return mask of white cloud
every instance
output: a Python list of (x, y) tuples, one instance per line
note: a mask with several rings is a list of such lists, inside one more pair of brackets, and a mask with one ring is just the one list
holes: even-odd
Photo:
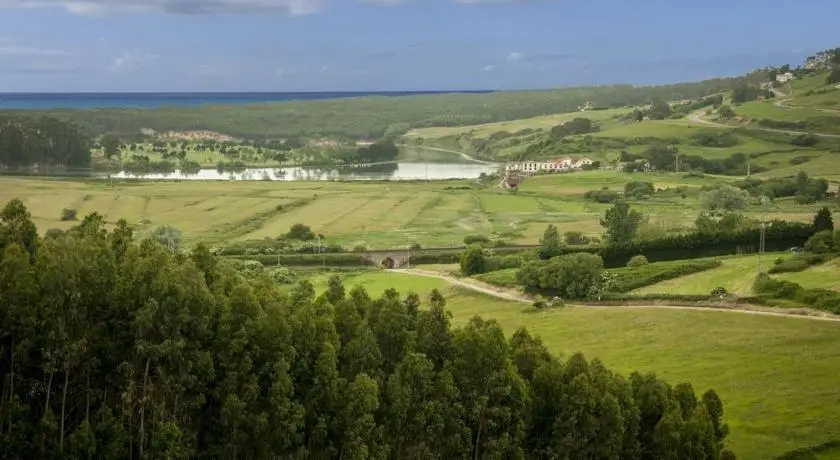
[(132, 71), (137, 70), (157, 60), (158, 56), (151, 53), (142, 53), (126, 52), (115, 58), (109, 69), (110, 71), (115, 73)]
[(522, 54), (518, 52), (511, 52), (507, 57), (508, 60), (512, 61), (516, 61), (521, 59), (522, 58)]
[(491, 64), (492, 65), (486, 65), (479, 70), (481, 72), (488, 72), (493, 70), (497, 67), (496, 66)]
[(80, 0), (73, 1), (59, 0), (0, 0), (0, 7), (30, 7), (34, 8), (49, 7), (61, 7), (72, 13), (80, 15), (101, 15), (114, 12), (159, 11), (168, 13), (187, 14), (225, 14), (256, 13), (276, 11), (293, 15), (303, 15), (319, 12), (323, 7), (326, 0)]

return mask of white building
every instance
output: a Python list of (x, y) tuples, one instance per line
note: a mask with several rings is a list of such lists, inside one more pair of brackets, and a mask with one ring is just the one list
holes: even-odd
[(794, 79), (794, 75), (790, 72), (786, 72), (786, 73), (776, 75), (776, 81), (781, 84), (785, 84), (793, 80)]
[(530, 161), (507, 163), (505, 167), (506, 171), (520, 171), (529, 174), (533, 174), (542, 171), (557, 172), (575, 169), (579, 169), (586, 165), (592, 164), (592, 160), (586, 158), (582, 158), (575, 160), (569, 157), (566, 157), (554, 160)]

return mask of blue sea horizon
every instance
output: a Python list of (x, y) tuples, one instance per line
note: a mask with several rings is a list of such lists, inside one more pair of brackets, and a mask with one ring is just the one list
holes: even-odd
[(370, 96), (380, 96), (393, 97), (458, 93), (473, 94), (484, 94), (494, 92), (490, 90), (465, 90), (463, 91), (386, 91), (356, 92), (352, 91), (314, 92), (275, 92), (197, 93), (0, 93), (0, 110), (39, 110), (117, 108), (154, 108), (170, 106), (179, 107), (192, 107), (206, 105), (236, 105), (291, 101), (339, 99)]

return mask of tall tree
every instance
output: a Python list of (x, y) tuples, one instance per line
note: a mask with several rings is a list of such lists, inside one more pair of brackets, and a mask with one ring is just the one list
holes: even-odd
[(639, 225), (642, 221), (644, 217), (641, 213), (635, 210), (631, 210), (629, 205), (625, 202), (618, 202), (605, 212), (605, 216), (600, 222), (601, 226), (605, 228), (607, 241), (614, 244), (621, 244), (626, 243), (634, 239), (638, 231)]
[(832, 214), (828, 207), (823, 207), (815, 214), (813, 221), (812, 226), (815, 232), (826, 231), (824, 230), (833, 231), (834, 229), (834, 225), (833, 221)]
[(560, 254), (562, 249), (563, 244), (557, 229), (553, 224), (549, 224), (540, 240), (540, 245), (539, 254), (541, 259), (549, 259)]

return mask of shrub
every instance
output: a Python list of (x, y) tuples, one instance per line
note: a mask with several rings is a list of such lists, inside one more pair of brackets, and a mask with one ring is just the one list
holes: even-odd
[(728, 291), (723, 287), (717, 287), (710, 292), (710, 295), (715, 297), (722, 298), (728, 295)]
[(279, 267), (271, 270), (270, 273), (271, 278), (277, 283), (286, 285), (290, 284), (294, 284), (295, 280), (295, 276), (292, 271), (285, 267)]
[(754, 291), (765, 297), (792, 300), (806, 305), (812, 308), (837, 314), (840, 314), (840, 292), (824, 289), (806, 289), (796, 283), (776, 280), (765, 274), (760, 274), (756, 279), (754, 286)]
[(477, 245), (471, 245), (461, 256), (460, 264), (461, 272), (466, 276), (470, 276), (483, 273), (486, 271), (486, 262), (484, 252), (481, 246)]
[(768, 273), (774, 274), (777, 273), (800, 272), (810, 267), (810, 265), (805, 259), (796, 257), (781, 261), (768, 270)]
[(646, 257), (642, 255), (636, 255), (638, 256), (634, 256), (627, 262), (627, 267), (640, 267), (648, 264), (648, 261)]
[(533, 307), (537, 309), (544, 309), (548, 307), (548, 304), (542, 299), (538, 299), (533, 302)]
[(569, 231), (564, 234), (564, 242), (568, 245), (585, 245), (590, 243), (590, 239), (581, 232), (573, 231)]
[(490, 242), (490, 240), (487, 236), (481, 235), (469, 235), (464, 238), (463, 242), (467, 245), (478, 244), (486, 244)]
[(652, 263), (638, 267), (627, 267), (607, 270), (613, 277), (607, 290), (617, 293), (625, 293), (642, 287), (719, 267), (722, 263), (718, 260), (680, 260), (676, 261)]
[(791, 144), (796, 146), (807, 147), (811, 147), (816, 145), (820, 143), (820, 138), (812, 134), (803, 134), (795, 136), (791, 141)]
[(307, 241), (314, 240), (316, 236), (309, 226), (302, 224), (298, 223), (294, 224), (286, 234), (286, 238), (298, 240), (303, 241)]
[(827, 230), (824, 230), (816, 233), (807, 240), (804, 246), (805, 251), (815, 254), (823, 254), (831, 252), (834, 248), (834, 236), (832, 232)]
[(73, 221), (77, 220), (77, 211), (74, 209), (68, 208), (66, 208), (62, 210), (61, 217), (61, 221)]
[(603, 268), (603, 262), (599, 256), (586, 253), (576, 253), (555, 257), (545, 262), (532, 262), (522, 267), (517, 274), (517, 280), (529, 289), (560, 295), (566, 298), (581, 299), (590, 296), (595, 288), (600, 287), (601, 275)]

